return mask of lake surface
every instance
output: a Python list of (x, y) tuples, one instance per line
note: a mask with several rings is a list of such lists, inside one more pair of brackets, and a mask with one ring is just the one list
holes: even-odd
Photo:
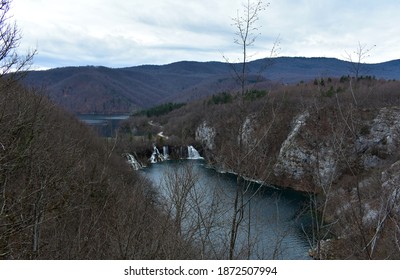
[[(236, 176), (231, 174), (221, 174), (208, 167), (204, 160), (184, 160), (180, 161), (166, 161), (161, 163), (153, 164), (141, 171), (155, 184), (164, 208), (175, 216), (177, 209), (183, 209), (182, 228), (183, 236), (190, 236), (205, 251), (218, 258), (227, 258), (229, 245), (231, 224), (233, 213), (233, 204), (236, 191)], [(307, 201), (306, 197), (296, 192), (282, 190), (247, 182), (243, 200), (246, 206), (243, 213), (243, 219), (238, 230), (237, 244), (235, 252), (238, 259), (310, 259), (308, 255), (309, 243), (301, 226), (309, 227), (310, 221), (305, 215), (301, 215), (303, 206)], [(187, 202), (183, 208), (176, 207), (178, 199), (177, 194), (185, 198)], [(190, 186), (190, 190), (185, 196), (182, 190), (183, 185)], [(177, 184), (173, 183), (177, 181), (184, 182)]]
[(81, 114), (76, 116), (82, 121), (90, 126), (96, 130), (101, 137), (114, 137), (116, 132), (119, 127), (120, 123), (124, 120), (128, 119), (130, 115), (111, 115), (91, 114)]

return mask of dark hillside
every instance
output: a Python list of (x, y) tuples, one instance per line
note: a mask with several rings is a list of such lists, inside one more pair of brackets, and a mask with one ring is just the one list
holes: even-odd
[[(95, 133), (68, 113), (58, 108), (44, 96), (18, 86), (5, 85), (0, 82), (0, 259), (183, 259), (196, 257), (188, 246), (174, 233), (170, 231), (171, 224), (167, 217), (158, 210), (156, 200), (150, 184), (137, 173), (133, 171), (121, 156), (114, 153), (115, 143), (104, 141), (96, 137)], [(51, 71), (54, 80), (65, 81), (66, 72), (75, 73), (76, 68)], [(69, 78), (80, 80), (83, 75)]]
[[(239, 64), (234, 65), (218, 62), (201, 62), (184, 61), (163, 65), (147, 65), (118, 69), (112, 69), (104, 67), (71, 67), (29, 72), (25, 80), (25, 84), (45, 87), (48, 96), (55, 102), (72, 113), (101, 113), (105, 114), (126, 113), (168, 102), (188, 102), (227, 90), (232, 91), (237, 85), (232, 67), (240, 68)], [(253, 83), (269, 81), (273, 83), (296, 83), (322, 77), (340, 77), (351, 73), (351, 65), (347, 62), (330, 58), (322, 58), (280, 57), (280, 58), (256, 60), (248, 64), (250, 71), (249, 82)], [(366, 64), (361, 67), (360, 75), (367, 75), (385, 79), (400, 79), (400, 60), (376, 64)]]

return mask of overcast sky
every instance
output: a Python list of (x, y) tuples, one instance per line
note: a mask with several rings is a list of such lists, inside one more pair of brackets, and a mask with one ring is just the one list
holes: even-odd
[[(109, 67), (123, 67), (147, 64), (165, 64), (182, 60), (205, 61), (223, 61), (225, 56), (234, 61), (240, 57), (240, 47), (234, 44), (235, 30), (231, 19), (236, 16), (244, 0), (75, 0), (60, 1), (50, 0), (13, 0), (11, 12), (23, 36), (20, 50), (37, 49), (38, 53), (34, 61), (34, 68), (39, 69), (66, 66), (91, 65), (101, 65)], [(400, 0), (271, 0), (268, 8), (259, 15), (260, 34), (251, 51), (254, 59), (269, 56), (276, 37), (280, 38), (279, 51), (278, 56), (333, 57), (344, 59), (346, 54), (356, 50), (359, 42), (368, 48), (373, 47), (365, 61), (371, 63), (387, 61), (400, 58)]]

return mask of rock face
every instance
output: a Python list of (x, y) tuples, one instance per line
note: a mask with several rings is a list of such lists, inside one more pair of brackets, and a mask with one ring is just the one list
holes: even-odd
[[(382, 241), (386, 244), (399, 242), (400, 188), (400, 107), (384, 107), (369, 113), (367, 118), (360, 117), (363, 112), (353, 110), (354, 118), (342, 119), (344, 123), (336, 122), (326, 131), (322, 131), (321, 121), (313, 115), (306, 111), (296, 116), (292, 122), (290, 132), (281, 146), (274, 168), (275, 179), (280, 183), (298, 190), (314, 190), (322, 194), (321, 199), (327, 207), (324, 218), (338, 224), (330, 228), (339, 238), (323, 250), (329, 253), (336, 251), (332, 256), (338, 254), (336, 244), (347, 244), (351, 253), (358, 251), (365, 257), (365, 248), (368, 248), (369, 258), (381, 258), (389, 249), (383, 249)], [(367, 240), (360, 248), (354, 247), (352, 240)], [(395, 237), (387, 237), (395, 231)], [(314, 127), (311, 122), (318, 123)], [(391, 254), (397, 254), (395, 249)]]
[(278, 178), (285, 178), (279, 181), (286, 182), (295, 186), (301, 184), (304, 189), (310, 189), (304, 185), (310, 186), (314, 185), (322, 188), (334, 180), (337, 168), (337, 158), (335, 153), (329, 142), (320, 141), (317, 145), (306, 136), (310, 134), (307, 130), (306, 123), (308, 118), (310, 118), (310, 113), (306, 111), (296, 116), (292, 123), (292, 128), (287, 138), (282, 145), (276, 162), (274, 166), (274, 175)]
[(292, 129), (287, 138), (282, 144), (277, 161), (274, 168), (274, 174), (279, 177), (280, 176), (287, 176), (293, 179), (298, 180), (305, 176), (308, 171), (308, 167), (310, 163), (315, 161), (315, 156), (309, 151), (302, 147), (298, 140), (298, 136), (301, 129), (305, 124), (307, 119), (310, 115), (308, 111), (307, 111), (297, 116), (293, 121)]
[(213, 127), (209, 126), (207, 122), (205, 120), (201, 125), (197, 127), (195, 137), (196, 141), (197, 141), (203, 144), (207, 149), (212, 150), (214, 149), (215, 143), (214, 145), (214, 140), (216, 133), (215, 129)]
[[(272, 137), (270, 142), (261, 142), (265, 146), (276, 146), (277, 155), (260, 154), (267, 149), (253, 149), (255, 145), (261, 143), (257, 137), (266, 137), (258, 131), (264, 121), (255, 114), (249, 114), (240, 126), (238, 139), (242, 140), (243, 147), (252, 150), (258, 150), (254, 156), (270, 162), (264, 168), (270, 168), (272, 175), (270, 183), (303, 191), (318, 190), (324, 191), (329, 186), (333, 184), (339, 184), (346, 174), (359, 176), (361, 181), (368, 179), (370, 170), (382, 169), (382, 172), (397, 160), (400, 143), (400, 107), (385, 107), (378, 109), (360, 109), (350, 106), (338, 108), (330, 107), (316, 110), (313, 106), (304, 110), (293, 117), (286, 137), (279, 141)], [(216, 123), (214, 127), (204, 120), (196, 129), (195, 138), (215, 158), (221, 158), (218, 152), (230, 139), (232, 143), (237, 139), (217, 138), (224, 134), (218, 130), (227, 126), (223, 123)], [(258, 161), (258, 165), (263, 163)]]
[(295, 186), (304, 183), (322, 188), (341, 178), (350, 168), (352, 172), (362, 173), (372, 169), (390, 165), (399, 149), (400, 145), (400, 107), (381, 108), (373, 120), (359, 121), (354, 127), (353, 134), (347, 135), (334, 125), (328, 135), (323, 136), (324, 132), (320, 131), (311, 131), (307, 124), (308, 120), (315, 117), (306, 111), (296, 116), (292, 123), (290, 132), (282, 145), (274, 167), (274, 175)]
[(399, 146), (400, 136), (400, 108), (394, 107), (390, 108), (382, 108), (377, 116), (370, 124), (366, 124), (363, 128), (363, 135), (360, 136), (356, 144), (356, 150), (362, 153), (362, 163), (365, 169), (371, 169), (384, 164), (385, 160), (396, 152)]
[(247, 150), (252, 149), (256, 144), (256, 138), (253, 136), (255, 128), (254, 130), (255, 117), (252, 115), (250, 115), (246, 117), (244, 122), (243, 123), (240, 131), (240, 135), (238, 137), (238, 142), (241, 140), (244, 146)]
[[(349, 173), (365, 174), (361, 177), (368, 177), (368, 170), (389, 166), (394, 162), (394, 158), (400, 147), (400, 107), (385, 107), (368, 113), (368, 118), (361, 119), (359, 115), (354, 115), (354, 120), (338, 117), (337, 111), (325, 119), (320, 118), (318, 112), (306, 110), (296, 115), (292, 120), (286, 139), (280, 143), (273, 143), (280, 146), (276, 158), (270, 156), (273, 176), (270, 183), (305, 191), (318, 189), (324, 191), (329, 186), (340, 181), (345, 174)], [(196, 140), (201, 143), (203, 147), (211, 151), (218, 149), (215, 145), (217, 130), (205, 121), (196, 128)], [(252, 147), (257, 141), (254, 131), (255, 127), (261, 120), (250, 114), (245, 120), (241, 127), (242, 139), (246, 145)], [(361, 110), (353, 109), (352, 114), (362, 114)], [(336, 122), (331, 121), (333, 117), (337, 117)]]

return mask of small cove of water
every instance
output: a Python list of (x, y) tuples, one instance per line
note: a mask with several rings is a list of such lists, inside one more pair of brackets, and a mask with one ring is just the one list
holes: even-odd
[(92, 114), (81, 114), (77, 116), (79, 119), (93, 128), (94, 128), (101, 137), (114, 137), (116, 132), (119, 127), (121, 122), (129, 118), (129, 115), (112, 115)]
[[(302, 226), (309, 226), (309, 219), (301, 214), (302, 207), (307, 200), (303, 195), (296, 192), (276, 189), (253, 183), (247, 185), (248, 189), (244, 196), (244, 201), (248, 202), (243, 213), (243, 221), (239, 227), (238, 242), (236, 253), (238, 258), (263, 259), (310, 259), (308, 255), (309, 245)], [(180, 161), (167, 161), (151, 165), (140, 171), (155, 184), (162, 201), (167, 202), (171, 200), (171, 178), (180, 174), (177, 170), (190, 171), (191, 177), (195, 178), (195, 187), (190, 191), (193, 193), (187, 206), (187, 220), (183, 227), (188, 230), (193, 226), (193, 222), (199, 220), (199, 216), (208, 217), (207, 224), (202, 220), (204, 227), (195, 232), (202, 241), (206, 233), (210, 246), (226, 255), (226, 248), (228, 244), (233, 210), (233, 203), (236, 190), (236, 176), (231, 174), (221, 174), (208, 167), (204, 160), (184, 160)]]

